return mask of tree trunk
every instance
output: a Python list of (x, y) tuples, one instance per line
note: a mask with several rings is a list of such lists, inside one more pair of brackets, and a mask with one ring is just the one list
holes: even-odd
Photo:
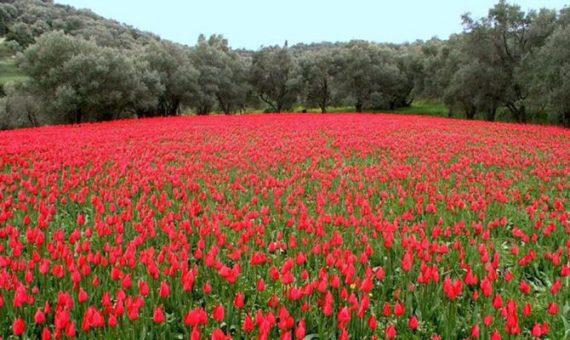
[(219, 105), (222, 110), (224, 114), (228, 115), (232, 113), (231, 106), (231, 105), (225, 103), (221, 96), (220, 95), (216, 95)]
[(467, 119), (472, 120), (473, 120), (475, 116), (476, 108), (474, 106), (470, 106), (468, 107), (467, 107), (465, 111), (466, 111), (466, 115)]
[(178, 111), (180, 106), (180, 100), (178, 99), (174, 99), (171, 104), (168, 111), (168, 115), (170, 116), (174, 116), (178, 115)]
[(327, 111), (327, 106), (329, 98), (328, 82), (326, 78), (324, 78), (321, 84), (322, 85), (321, 90), (322, 88), (322, 99), (320, 107), (321, 109), (321, 113), (326, 113)]
[(270, 109), (275, 112), (279, 110), (278, 109), (274, 103), (268, 98), (267, 98), (261, 94), (259, 96), (260, 99), (268, 105), (269, 105)]
[(80, 124), (81, 123), (83, 114), (82, 111), (81, 107), (78, 107), (75, 114), (75, 122), (76, 124)]
[(489, 110), (486, 116), (487, 121), (491, 121), (491, 122), (495, 121), (496, 113), (496, 109), (494, 106), (493, 108)]
[(525, 105), (522, 105), (520, 109), (521, 124), (522, 123), (527, 123), (528, 120), (527, 115), (526, 109)]
[(520, 105), (522, 106), (518, 107), (513, 103), (507, 103), (506, 107), (507, 107), (515, 119), (516, 122), (521, 123), (525, 123), (527, 122), (526, 109), (525, 105)]
[(207, 115), (211, 112), (211, 108), (209, 105), (205, 104), (201, 105), (200, 104), (197, 108), (197, 110), (196, 114), (199, 115)]
[(36, 115), (28, 111), (27, 114), (28, 119), (30, 123), (33, 127), (38, 127), (39, 125), (35, 116)]
[(178, 109), (178, 105), (177, 105), (175, 100), (174, 100), (170, 102), (165, 100), (165, 101), (160, 104), (160, 111), (161, 111), (160, 115), (164, 117), (177, 115), (176, 114), (176, 113)]
[(357, 99), (356, 104), (355, 102), (355, 106), (356, 112), (361, 113), (363, 112), (363, 104), (361, 100), (362, 99)]
[(327, 113), (327, 100), (325, 97), (320, 104), (321, 113)]

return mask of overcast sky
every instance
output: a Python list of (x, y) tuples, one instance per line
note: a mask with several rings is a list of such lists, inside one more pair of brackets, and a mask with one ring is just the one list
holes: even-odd
[[(287, 39), (291, 45), (299, 42), (346, 41), (354, 38), (382, 42), (401, 42), (434, 37), (444, 38), (461, 30), (460, 15), (470, 11), (475, 17), (484, 16), (496, 0), (352, 0), (345, 1), (330, 0), (159, 0), (56, 0), (56, 3), (68, 4), (78, 8), (88, 8), (103, 16), (117, 20), (177, 42), (194, 45), (200, 32), (209, 35), (214, 33), (223, 34), (234, 48), (256, 49), (263, 45), (281, 44)], [(525, 9), (546, 7), (559, 9), (569, 4), (568, 0), (522, 0), (513, 2)]]

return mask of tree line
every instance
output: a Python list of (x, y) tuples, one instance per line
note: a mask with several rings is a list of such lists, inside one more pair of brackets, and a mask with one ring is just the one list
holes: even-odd
[(357, 112), (391, 110), (412, 105), (417, 98), (443, 102), (451, 113), (460, 114), (469, 119), (495, 120), (498, 116), (522, 123), (533, 122), (546, 114), (550, 123), (570, 126), (570, 9), (526, 11), (501, 0), (483, 18), (474, 18), (468, 14), (462, 17), (464, 30), (446, 40), (437, 39), (401, 44), (381, 44), (358, 40), (342, 43), (301, 44), (263, 47), (256, 51), (234, 50), (222, 35), (201, 36), (193, 47), (177, 44), (99, 16), (89, 11), (37, 0), (16, 0), (0, 3), (0, 34), (12, 50), (17, 52), (18, 67), (27, 76), (26, 80), (6, 84), (0, 99), (0, 128), (100, 121), (131, 117), (172, 116), (188, 112), (203, 115), (218, 112), (229, 114), (254, 110), (277, 112), (317, 108), (324, 112), (334, 107), (351, 107)]

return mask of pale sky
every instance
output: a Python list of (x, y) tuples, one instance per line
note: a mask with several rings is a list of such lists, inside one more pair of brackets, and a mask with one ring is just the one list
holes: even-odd
[[(379, 42), (392, 42), (397, 43), (419, 39), (428, 39), (434, 36), (446, 39), (450, 34), (462, 31), (460, 17), (464, 12), (470, 12), (476, 17), (484, 16), (497, 0), (351, 0), (347, 1), (329, 0), (159, 0), (56, 0), (56, 3), (67, 4), (79, 8), (88, 8), (100, 15), (117, 20), (176, 42), (193, 45), (200, 34), (223, 34), (234, 48), (256, 49), (263, 45), (281, 44), (287, 39), (290, 45), (301, 42), (307, 43), (325, 41), (347, 41), (351, 39), (362, 39)], [(519, 5), (525, 10), (545, 7), (559, 9), (570, 4), (570, 0), (520, 0), (511, 2)]]

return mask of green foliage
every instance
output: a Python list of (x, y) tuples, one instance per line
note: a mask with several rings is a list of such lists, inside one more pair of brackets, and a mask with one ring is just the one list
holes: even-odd
[(5, 3), (1, 3), (3, 4), (0, 4), (0, 35), (4, 35), (8, 33), (9, 32), (9, 28), (13, 21), (17, 15), (17, 10), (13, 5)]

